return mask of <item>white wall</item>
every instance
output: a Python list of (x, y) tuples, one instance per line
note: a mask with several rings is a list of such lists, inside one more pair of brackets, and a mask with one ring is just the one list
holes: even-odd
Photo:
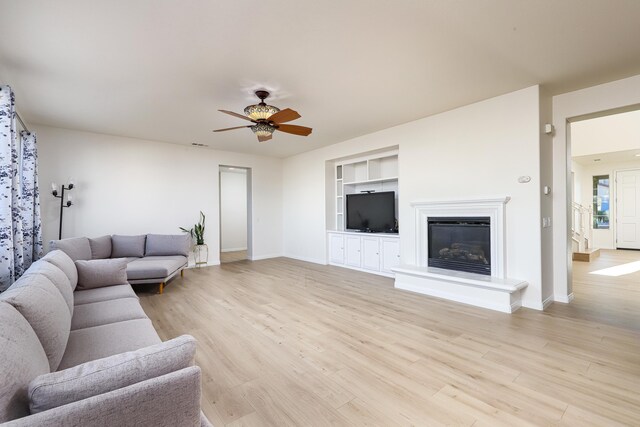
[(554, 187), (553, 210), (554, 219), (553, 236), (554, 258), (553, 266), (554, 272), (554, 301), (568, 302), (572, 299), (571, 246), (569, 231), (571, 211), (569, 207), (571, 188), (570, 170), (572, 157), (568, 123), (579, 117), (620, 108), (631, 108), (640, 104), (640, 75), (572, 92), (553, 97), (553, 123), (556, 130), (553, 143), (553, 173)]
[[(539, 124), (540, 144), (540, 170), (541, 176), (539, 186), (541, 217), (553, 220), (553, 136), (544, 132), (544, 125), (552, 123), (552, 98), (545, 90), (540, 89), (540, 120)], [(541, 245), (542, 299), (544, 306), (549, 305), (553, 300), (553, 265), (554, 259), (553, 255), (554, 251), (553, 242), (553, 229), (552, 225), (541, 229)], [(544, 194), (544, 186), (550, 186), (552, 191), (548, 194)]]
[(613, 152), (637, 149), (640, 142), (640, 110), (636, 110), (572, 123), (571, 128), (571, 140), (578, 143), (572, 144), (572, 157), (595, 154), (600, 154), (604, 152)]
[[(446, 199), (503, 196), (509, 196), (513, 199), (507, 204), (507, 273), (509, 277), (527, 280), (529, 285), (523, 297), (523, 306), (542, 308), (541, 238), (540, 161), (540, 94), (538, 86), (532, 87), (320, 149), (284, 160), (284, 252), (286, 256), (326, 263), (325, 202), (325, 161), (388, 146), (399, 145), (399, 220), (402, 263), (415, 263), (416, 249), (414, 216), (409, 203), (422, 199)], [(532, 181), (527, 184), (518, 184), (518, 176), (529, 175)]]
[(220, 177), (221, 231), (221, 252), (247, 250), (247, 179), (246, 170), (240, 170), (232, 171), (220, 171)]
[(49, 191), (51, 181), (61, 184), (71, 177), (76, 179), (76, 188), (72, 191), (75, 205), (65, 210), (63, 237), (82, 236), (96, 236), (110, 234), (179, 233), (178, 226), (190, 227), (197, 222), (200, 209), (207, 215), (205, 238), (210, 250), (209, 263), (219, 263), (219, 165), (234, 165), (252, 168), (253, 202), (253, 259), (282, 255), (282, 160), (273, 158), (218, 151), (209, 149), (40, 126), (32, 126), (38, 135), (40, 184), (42, 189), (41, 200), (45, 242), (58, 237), (59, 200), (53, 198)]

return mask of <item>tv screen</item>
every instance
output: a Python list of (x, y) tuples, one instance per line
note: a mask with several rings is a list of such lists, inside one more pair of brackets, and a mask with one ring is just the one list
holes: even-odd
[(380, 192), (353, 194), (346, 195), (346, 229), (376, 232), (395, 232), (395, 196), (392, 190), (387, 192)]

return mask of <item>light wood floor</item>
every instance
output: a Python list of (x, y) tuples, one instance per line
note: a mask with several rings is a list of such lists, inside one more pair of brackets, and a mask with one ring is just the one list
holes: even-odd
[[(490, 426), (507, 425), (640, 425), (640, 276), (616, 278), (588, 275), (589, 266), (576, 266), (575, 303), (553, 305), (545, 312), (522, 309), (510, 315), (395, 290), (390, 279), (330, 266), (323, 266), (282, 258), (254, 262), (244, 261), (188, 271), (165, 287), (165, 295), (141, 294), (141, 302), (164, 340), (187, 333), (198, 339), (197, 362), (203, 369), (203, 410), (215, 426), (444, 425)], [(603, 253), (597, 268), (620, 263), (614, 254)], [(627, 259), (640, 259), (640, 253), (631, 253)]]
[(247, 260), (247, 253), (246, 249), (241, 251), (221, 252), (220, 255), (220, 262), (223, 263), (235, 262), (240, 261)]

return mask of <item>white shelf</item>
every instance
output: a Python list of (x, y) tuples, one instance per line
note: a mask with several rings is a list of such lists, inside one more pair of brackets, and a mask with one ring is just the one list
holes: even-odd
[[(391, 149), (383, 152), (364, 153), (358, 157), (335, 162), (332, 167), (328, 169), (328, 186), (333, 181), (333, 194), (327, 193), (327, 197), (332, 196), (333, 200), (327, 199), (328, 210), (327, 214), (334, 218), (327, 223), (327, 227), (341, 232), (345, 230), (345, 222), (346, 216), (345, 212), (347, 195), (356, 194), (367, 191), (378, 192), (393, 191), (396, 196), (396, 212), (398, 212), (398, 149)], [(365, 235), (367, 233), (359, 233)]]
[(395, 176), (393, 177), (389, 177), (374, 179), (370, 179), (361, 181), (345, 182), (344, 181), (343, 185), (353, 185), (364, 184), (377, 183), (391, 181), (397, 181), (399, 177)]

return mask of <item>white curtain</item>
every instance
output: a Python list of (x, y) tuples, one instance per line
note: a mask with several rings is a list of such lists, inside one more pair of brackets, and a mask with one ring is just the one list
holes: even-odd
[[(28, 137), (27, 146), (28, 152), (24, 164), (20, 164), (22, 156), (19, 155), (16, 127), (15, 101), (13, 92), (9, 86), (0, 86), (0, 291), (4, 290), (20, 277), (26, 268), (42, 254), (42, 244), (39, 202), (37, 186), (35, 135), (32, 142)], [(27, 186), (22, 187), (20, 174), (22, 167), (28, 178)], [(23, 205), (23, 193), (26, 197), (27, 205)], [(27, 240), (25, 245), (25, 227), (27, 231)]]
[(21, 194), (21, 212), (23, 240), (23, 259), (24, 269), (28, 268), (31, 264), (43, 255), (43, 247), (38, 180), (37, 165), (37, 155), (36, 134), (25, 131), (21, 131), (21, 167), (20, 169), (22, 189)]

